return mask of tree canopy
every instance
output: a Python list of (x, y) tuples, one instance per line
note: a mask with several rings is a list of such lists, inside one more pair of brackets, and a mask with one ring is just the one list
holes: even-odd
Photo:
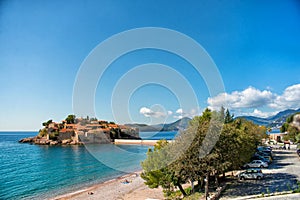
[(258, 126), (249, 121), (242, 119), (238, 119), (234, 120), (228, 110), (224, 114), (224, 109), (219, 112), (217, 112), (206, 109), (201, 116), (197, 116), (192, 119), (188, 128), (182, 132), (170, 144), (166, 141), (160, 141), (153, 149), (149, 149), (146, 160), (142, 162), (143, 171), (142, 178), (146, 181), (145, 184), (152, 188), (160, 186), (164, 189), (165, 195), (168, 196), (177, 188), (181, 191), (184, 196), (188, 194), (182, 189), (182, 184), (190, 182), (198, 181), (198, 185), (205, 186), (204, 189), (206, 196), (208, 195), (209, 177), (215, 176), (215, 184), (218, 184), (219, 175), (223, 174), (231, 170), (239, 169), (242, 165), (250, 160), (262, 138), (266, 137), (266, 129)]
[(66, 119), (65, 119), (68, 125), (69, 124), (74, 124), (75, 122), (76, 116), (72, 114), (70, 115), (68, 115)]
[[(287, 135), (284, 136), (284, 140), (290, 140), (294, 142), (300, 142), (300, 127), (295, 125), (296, 124), (300, 124), (300, 120), (299, 122), (295, 122), (298, 120), (293, 118), (296, 118), (294, 117), (300, 115), (300, 113), (295, 113), (287, 118), (285, 123), (281, 126), (280, 131), (284, 133), (285, 132), (287, 132)], [(293, 123), (294, 121), (295, 123)]]
[(52, 123), (53, 120), (51, 119), (46, 122), (43, 122), (42, 125), (46, 127), (48, 127), (50, 123)]

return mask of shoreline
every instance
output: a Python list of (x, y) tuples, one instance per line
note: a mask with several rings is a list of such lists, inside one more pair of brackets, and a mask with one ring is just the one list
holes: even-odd
[(123, 144), (134, 145), (148, 145), (153, 146), (160, 140), (147, 140), (139, 139), (141, 140), (127, 139), (114, 139), (116, 140), (112, 143), (118, 145), (118, 144), (122, 144), (123, 146)]
[(112, 182), (116, 182), (123, 179), (129, 178), (129, 177), (137, 174), (141, 175), (139, 174), (143, 171), (139, 170), (141, 171), (138, 171), (126, 174), (112, 179), (107, 180), (101, 183), (97, 183), (93, 185), (80, 189), (76, 190), (77, 191), (67, 193), (53, 198), (50, 198), (50, 200), (56, 200), (71, 199), (71, 198), (86, 192), (88, 192), (99, 187), (103, 186)]
[[(128, 174), (99, 183), (94, 185), (61, 195), (49, 199), (52, 200), (73, 200), (96, 199), (105, 199), (109, 200), (120, 199), (145, 199), (149, 198), (154, 199), (163, 199), (163, 194), (161, 188), (155, 189), (151, 189), (144, 184), (144, 180), (140, 176), (142, 170), (134, 172)], [(124, 180), (128, 180), (128, 183), (125, 183)]]

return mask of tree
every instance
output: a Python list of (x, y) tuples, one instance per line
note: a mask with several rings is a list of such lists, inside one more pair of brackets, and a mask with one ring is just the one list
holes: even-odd
[(50, 123), (52, 123), (53, 120), (51, 119), (46, 122), (44, 122), (41, 124), (47, 128), (48, 127)]
[[(223, 126), (224, 118), (224, 110), (221, 109), (220, 112), (213, 111), (206, 109), (201, 116), (196, 116), (191, 120), (187, 129), (179, 134), (172, 143), (168, 143), (161, 141), (155, 146), (153, 151), (150, 149), (147, 154), (147, 159), (142, 164), (143, 169), (142, 178), (146, 180), (146, 184), (151, 188), (161, 186), (164, 188), (165, 194), (169, 195), (177, 187), (181, 192), (183, 196), (187, 195), (181, 185), (190, 181), (193, 190), (193, 182), (198, 181), (199, 187), (205, 185), (204, 189), (205, 197), (208, 198), (208, 190), (210, 183), (209, 181), (211, 176), (215, 176), (215, 185), (218, 186), (219, 182), (219, 176), (230, 170), (235, 170), (247, 162), (249, 162), (251, 157), (255, 152), (257, 146), (266, 135), (266, 128), (258, 126), (249, 121), (242, 119), (233, 120), (233, 115), (226, 111), (229, 120)], [(174, 160), (169, 158), (175, 158)]]
[(295, 120), (295, 116), (299, 114), (300, 113), (295, 113), (287, 118), (285, 123), (281, 126), (280, 131), (283, 132), (287, 132), (287, 135), (284, 136), (284, 140), (290, 140), (294, 142), (299, 142), (300, 140), (300, 131), (298, 127), (293, 124), (294, 120)]
[(75, 119), (76, 119), (75, 115), (71, 115), (73, 114), (69, 115), (68, 115), (66, 119), (65, 119), (68, 125), (69, 124), (74, 124), (75, 123)]
[(233, 122), (234, 118), (234, 115), (231, 115), (228, 109), (226, 109), (225, 118), (224, 122), (226, 123), (230, 123)]
[(151, 149), (148, 149), (147, 155), (147, 159), (142, 162), (141, 164), (144, 171), (141, 175), (142, 178), (146, 181), (145, 184), (150, 188), (156, 188), (160, 186), (162, 187), (164, 192), (166, 196), (169, 196), (174, 189), (176, 185), (180, 185), (179, 187), (184, 191), (180, 184), (179, 184), (180, 180), (176, 179), (175, 172), (168, 168), (166, 164), (164, 163), (164, 159), (166, 151), (163, 151), (164, 148), (167, 147), (168, 143), (166, 140), (160, 140), (154, 146), (153, 152)]

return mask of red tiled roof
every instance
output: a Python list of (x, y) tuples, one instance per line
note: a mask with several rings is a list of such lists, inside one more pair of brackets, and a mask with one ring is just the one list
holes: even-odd
[(64, 133), (69, 132), (73, 132), (75, 130), (73, 129), (64, 129), (66, 128), (62, 129), (58, 132)]
[(76, 127), (76, 124), (68, 124), (65, 126)]
[(124, 125), (120, 125), (118, 126), (122, 129), (125, 129), (130, 128)]
[(109, 127), (114, 128), (119, 128), (119, 126), (115, 124), (108, 124)]

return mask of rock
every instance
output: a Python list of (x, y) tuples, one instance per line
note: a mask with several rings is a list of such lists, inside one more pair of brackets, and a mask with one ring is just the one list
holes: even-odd
[(75, 145), (78, 144), (74, 141), (71, 141), (70, 144), (71, 145)]
[(56, 141), (50, 141), (50, 145), (57, 145), (59, 143)]
[(61, 144), (64, 145), (72, 143), (71, 142), (71, 140), (69, 139), (64, 139), (66, 140), (62, 140)]
[(35, 137), (31, 137), (27, 138), (24, 138), (20, 140), (19, 139), (19, 143), (33, 143), (35, 139)]
[(35, 139), (34, 142), (35, 144), (40, 145), (50, 145), (50, 144), (52, 140), (48, 140), (44, 138), (40, 138), (42, 139)]

